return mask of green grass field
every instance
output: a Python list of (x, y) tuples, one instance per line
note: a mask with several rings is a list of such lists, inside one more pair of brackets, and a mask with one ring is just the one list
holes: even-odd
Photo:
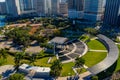
[(2, 65), (14, 65), (14, 57), (10, 55), (7, 55), (6, 62)]
[(99, 41), (97, 40), (91, 40), (91, 41), (87, 43), (88, 47), (88, 48), (96, 50), (106, 50), (105, 46)]
[(107, 55), (107, 53), (105, 52), (87, 52), (86, 55), (83, 56), (83, 57), (85, 60), (85, 65), (89, 67), (90, 67), (98, 63), (104, 59)]
[(50, 67), (52, 65), (47, 63), (49, 58), (50, 57), (44, 57), (46, 58), (37, 59), (35, 63), (35, 65), (43, 67), (43, 66), (46, 67)]
[[(120, 56), (119, 54), (119, 58), (118, 58), (116, 67), (115, 71), (116, 71), (120, 70)], [(120, 45), (118, 45), (119, 50), (120, 52)]]
[(72, 69), (73, 65), (74, 67), (74, 63), (72, 62), (68, 63), (63, 64), (63, 68), (62, 71), (61, 76), (70, 76), (75, 74), (73, 70)]

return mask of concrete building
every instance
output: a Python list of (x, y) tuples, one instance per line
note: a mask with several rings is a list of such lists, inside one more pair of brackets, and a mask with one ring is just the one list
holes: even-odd
[(6, 3), (4, 2), (0, 2), (0, 14), (7, 14), (7, 12)]
[(59, 5), (59, 14), (63, 16), (68, 16), (68, 3), (64, 2), (60, 2)]
[(117, 26), (118, 22), (119, 24), (120, 22), (117, 21), (119, 21), (120, 11), (120, 0), (106, 0), (106, 4), (105, 9), (104, 18), (103, 25), (106, 26), (106, 25), (109, 26)]
[(86, 19), (94, 22), (99, 21), (100, 21), (103, 14), (103, 9), (102, 11), (103, 7), (103, 0), (85, 0), (84, 5), (84, 19)]

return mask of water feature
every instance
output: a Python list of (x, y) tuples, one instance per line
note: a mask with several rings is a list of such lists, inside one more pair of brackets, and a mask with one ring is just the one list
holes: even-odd
[(0, 16), (0, 27), (4, 27), (5, 25), (5, 16), (1, 15)]

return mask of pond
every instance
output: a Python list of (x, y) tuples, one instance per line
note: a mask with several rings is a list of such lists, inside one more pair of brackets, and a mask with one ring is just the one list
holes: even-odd
[(0, 27), (4, 27), (6, 23), (5, 22), (5, 16), (1, 15), (0, 16)]

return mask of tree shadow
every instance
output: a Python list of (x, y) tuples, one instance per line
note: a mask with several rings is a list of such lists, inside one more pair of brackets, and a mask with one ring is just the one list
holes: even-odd
[(10, 69), (11, 70), (6, 70), (6, 71), (2, 73), (2, 77), (5, 78), (9, 77), (13, 72), (14, 74), (14, 70)]
[(115, 70), (117, 65), (117, 60), (111, 67), (106, 70), (102, 72), (97, 75), (99, 78), (99, 80), (101, 80), (112, 75), (113, 74)]

